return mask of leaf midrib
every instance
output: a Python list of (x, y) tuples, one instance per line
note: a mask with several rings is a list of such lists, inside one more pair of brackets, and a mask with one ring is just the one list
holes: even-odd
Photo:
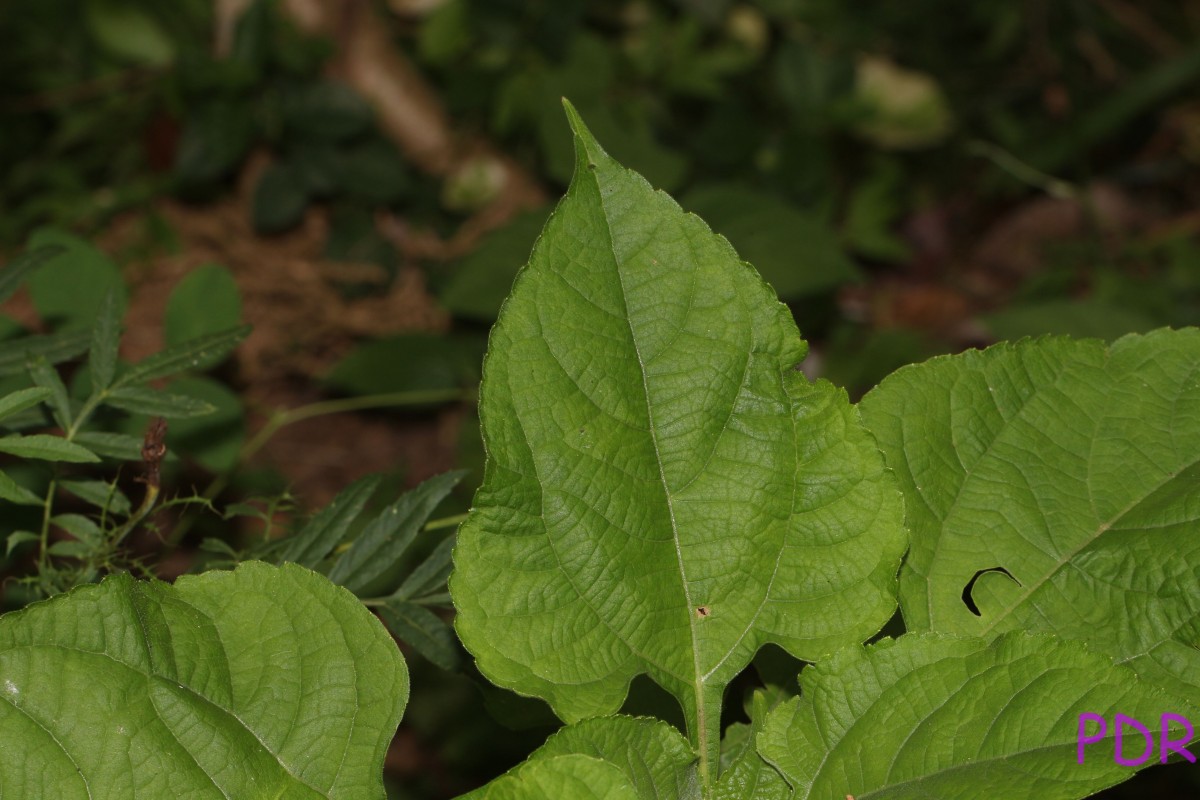
[(1118, 522), (1166, 485), (1177, 478), (1180, 474), (1200, 462), (1200, 457), (1166, 474), (1163, 479), (1127, 505), (1107, 521), (1102, 523), (1091, 535), (1082, 538), (1076, 547), (1064, 553), (1062, 557), (1056, 561), (1051, 569), (1047, 571), (1037, 580), (1030, 583), (1027, 589), (1021, 592), (1010, 605), (995, 615), (992, 621), (982, 628), (978, 635), (985, 636), (1003, 621), (1062, 569), (1077, 555), (1092, 544)]

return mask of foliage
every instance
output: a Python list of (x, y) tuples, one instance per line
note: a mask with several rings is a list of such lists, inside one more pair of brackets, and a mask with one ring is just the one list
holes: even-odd
[[(26, 542), (36, 542), (36, 574), (25, 578), (46, 596), (95, 579), (108, 570), (130, 565), (119, 552), (122, 542), (158, 503), (161, 485), (160, 470), (166, 447), (163, 427), (141, 439), (100, 429), (98, 420), (104, 410), (183, 419), (206, 414), (215, 407), (193, 397), (155, 388), (151, 382), (218, 363), (248, 334), (244, 325), (188, 339), (128, 367), (117, 362), (123, 303), (118, 283), (97, 296), (94, 292), (74, 294), (45, 292), (51, 302), (39, 303), (39, 291), (32, 292), (36, 304), (65, 320), (64, 331), (44, 337), (29, 336), (13, 340), (10, 353), (27, 357), (26, 366), (31, 387), (19, 389), (5, 398), (3, 424), (9, 434), (0, 440), (0, 450), (27, 459), (39, 459), (50, 467), (49, 475), (36, 475), (30, 488), (5, 475), (5, 500), (42, 508), (38, 530), (15, 530), (7, 535), (6, 557)], [(81, 243), (58, 237), (64, 244), (42, 245), (5, 269), (7, 295), (28, 275), (35, 287), (46, 273), (70, 286), (73, 271), (80, 270), (96, 278), (98, 254)], [(66, 469), (68, 464), (98, 463), (104, 458), (143, 461), (144, 496), (136, 508), (116, 482), (99, 480)], [(76, 356), (85, 349), (88, 355), (86, 371), (72, 393), (52, 365)], [(60, 489), (94, 507), (98, 518), (54, 512)], [(53, 425), (61, 434), (30, 432)], [(91, 331), (75, 332), (81, 324)]]
[[(332, 44), (298, 34), (277, 2), (251, 2), (225, 55), (213, 56), (213, 4), (191, 0), (18, 0), (0, 8), (1, 247), (29, 246), (0, 276), (0, 297), (24, 283), (44, 326), (35, 333), (0, 318), (0, 413), (5, 552), (7, 608), (125, 568), (144, 575), (190, 558), (193, 570), (295, 560), (347, 587), (427, 663), (425, 694), (408, 721), (439, 749), (435, 760), (464, 783), (549, 732), (547, 705), (477, 681), (450, 629), (446, 578), (456, 516), (429, 521), (440, 501), (455, 513), (480, 474), (437, 476), (404, 496), (379, 475), (354, 484), (306, 520), (279, 479), (247, 466), (281, 427), (330, 413), (383, 408), (428, 409), (465, 398), (458, 466), (484, 464), (473, 412), (485, 326), (495, 320), (541, 230), (546, 229), (491, 342), (483, 409), (492, 471), (458, 555), (466, 607), (458, 624), (488, 678), (545, 699), (572, 720), (584, 708), (623, 713), (571, 724), (483, 796), (771, 797), (845, 795), (851, 773), (875, 794), (903, 773), (916, 791), (937, 793), (989, 753), (995, 772), (973, 772), (969, 792), (1022, 771), (1025, 792), (1076, 797), (1129, 775), (1097, 763), (1052, 787), (1038, 778), (1070, 743), (1069, 716), (1047, 683), (1095, 681), (1097, 696), (1133, 678), (1173, 694), (1132, 693), (1110, 711), (1197, 703), (1186, 531), (1190, 336), (1154, 330), (1200, 322), (1200, 268), (1188, 209), (1195, 205), (1196, 114), (1185, 92), (1200, 72), (1194, 4), (962, 4), (690, 0), (392, 3), (391, 36), (437, 93), (462, 141), (487, 138), (544, 187), (567, 184), (579, 156), (557, 102), (569, 94), (606, 148), (700, 217), (758, 269), (775, 295), (730, 266), (740, 259), (662, 197), (636, 202), (641, 228), (580, 208), (580, 182), (547, 225), (549, 207), (522, 213), (446, 266), (425, 245), (447, 235), (470, 240), (496, 218), (467, 219), (493, 175), (467, 162), (439, 184), (387, 142), (364, 100), (325, 73)], [(90, 235), (120, 212), (169, 194), (202, 204), (228, 196), (237, 182), (252, 189), (245, 212), (262, 233), (284, 232), (306, 217), (328, 219), (327, 259), (380, 264), (383, 275), (419, 263), (454, 327), (360, 342), (324, 379), (323, 389), (350, 395), (272, 411), (252, 437), (235, 365), (114, 385), (137, 369), (101, 346), (119, 329), (128, 290), (115, 261), (50, 222)], [(668, 344), (688, 271), (664, 260), (644, 287), (646, 320), (615, 308), (591, 273), (566, 288), (545, 275), (566, 249), (592, 268), (605, 256), (563, 236), (563, 226), (630, 241), (669, 229), (704, 256), (702, 289), (727, 292), (688, 313), (720, 320)], [(835, 561), (788, 573), (792, 605), (820, 596), (824, 579), (875, 591), (874, 601), (792, 616), (764, 630), (760, 613), (735, 644), (721, 625), (752, 606), (731, 574), (762, 585), (756, 566), (805, 507), (841, 547), (871, 550), (852, 570)], [(503, 463), (561, 514), (603, 514), (555, 539), (572, 558), (526, 594), (541, 604), (571, 596), (570, 577), (620, 624), (579, 629), (497, 593), (532, 576), (496, 573), (533, 541), (484, 533), (536, 525), (535, 513), (496, 476)], [(1041, 245), (1034, 267), (981, 266), (970, 240), (1030, 204), (1031, 189), (1078, 208), (1079, 226)], [(188, 275), (167, 302), (167, 348), (238, 326), (242, 303), (230, 272), (210, 264)], [(911, 540), (888, 639), (862, 647), (897, 600), (887, 569), (904, 545), (867, 519), (869, 504), (827, 523), (817, 500), (858, 475), (872, 475), (846, 502), (901, 493)], [(890, 294), (930, 281), (977, 301), (955, 332), (889, 315)], [(658, 526), (671, 466), (696, 470), (694, 493), (731, 478), (721, 497), (742, 506), (685, 503), (679, 533), (695, 545), (671, 561)], [(826, 459), (791, 470), (754, 439), (793, 407), (825, 425), (768, 438), (807, 444)], [(669, 412), (667, 462), (635, 428), (600, 437), (589, 401), (622, 413), (645, 405), (641, 427)], [(139, 480), (145, 435), (158, 412), (171, 414), (157, 498)], [(772, 333), (744, 387), (697, 374), (733, 375), (749, 318)], [(639, 382), (628, 376), (629, 341), (657, 343), (680, 370)], [(734, 459), (700, 463), (722, 409), (746, 438)], [(788, 303), (811, 348), (803, 369), (849, 391), (791, 373), (766, 387), (771, 356), (796, 363), (806, 348), (773, 295)], [(929, 362), (879, 381), (898, 367), (970, 345), (1051, 333), (1108, 341), (1037, 340)], [(671, 601), (699, 568), (702, 592), (722, 594), (701, 620)], [(1093, 197), (1100, 181), (1138, 208), (1133, 237)], [(1039, 731), (998, 742), (960, 734), (993, 721)], [(754, 537), (708, 540), (710, 528), (764, 514)], [(784, 510), (773, 488), (790, 486), (815, 505)], [(1129, 502), (1126, 516), (1100, 517), (1106, 492)], [(590, 684), (557, 658), (574, 642)], [(518, 456), (497, 448), (529, 433), (539, 446)], [(874, 772), (865, 751), (894, 756), (895, 773)], [(945, 707), (972, 714), (948, 739)], [(630, 482), (601, 506), (609, 471)], [(1032, 681), (1019, 699), (987, 680)], [(765, 301), (730, 310), (731, 287)], [(490, 715), (530, 733), (497, 736)], [(800, 664), (778, 647), (816, 660), (793, 686)], [(723, 667), (688, 683), (705, 657)], [(150, 508), (179, 515), (159, 531)], [(512, 409), (521, 409), (528, 430), (510, 431)], [(521, 352), (502, 337), (525, 326)], [(930, 222), (952, 241), (929, 245)], [(706, 634), (676, 650), (678, 632)], [(636, 530), (637, 558), (618, 533)], [(912, 730), (910, 749), (885, 749)], [(582, 626), (592, 609), (568, 607)], [(756, 478), (737, 484), (743, 460)], [(594, 551), (585, 532), (607, 532)]]
[[(789, 315), (728, 244), (605, 153), (568, 105), (577, 151), (576, 178), (543, 233), (493, 331), (483, 377), (481, 415), (488, 459), (484, 483), (460, 532), (450, 585), (459, 635), (491, 682), (546, 700), (567, 725), (554, 739), (588, 743), (564, 749), (607, 761), (616, 771), (588, 764), (591, 791), (618, 797), (720, 797), (971, 796), (1003, 792), (1061, 798), (1081, 798), (1130, 776), (1129, 769), (1103, 757), (1075, 763), (1080, 712), (1158, 720), (1163, 713), (1196, 714), (1194, 609), (1187, 591), (1195, 558), (1181, 538), (1194, 517), (1190, 493), (1200, 335), (1192, 330), (1126, 337), (1115, 344), (1049, 339), (934, 360), (898, 371), (855, 408), (827, 382), (811, 383), (793, 368), (805, 350)], [(801, 695), (775, 704), (754, 700), (752, 745), (743, 728), (721, 746), (723, 690), (767, 641), (814, 665), (801, 670)], [(642, 672), (674, 696), (683, 708), (687, 735), (617, 714), (633, 677)], [(564, 748), (546, 748), (477, 796), (543, 797), (561, 771)], [(905, 545), (904, 524), (912, 540), (899, 585), (899, 607), (908, 633), (864, 646), (895, 608), (893, 577)], [(637, 737), (637, 753), (665, 753), (661, 769), (630, 762), (620, 747)], [(871, 434), (878, 438), (890, 470), (882, 469)]]
[[(39, 510), (37, 530), (13, 529), (6, 536), (5, 559), (21, 558), (34, 543), (34, 570), (19, 579), (45, 597), (124, 568), (145, 569), (141, 559), (129, 551), (127, 539), (162, 502), (163, 460), (175, 450), (228, 478), (252, 452), (242, 445), (243, 410), (238, 396), (218, 382), (199, 377), (177, 377), (166, 391), (156, 387), (164, 378), (218, 364), (249, 332), (240, 322), (240, 297), (229, 273), (214, 264), (191, 272), (170, 296), (164, 322), (168, 349), (130, 366), (118, 361), (124, 286), (114, 265), (84, 241), (48, 230), (33, 238), (35, 247), (0, 273), (4, 293), (11, 294), (24, 279), (30, 284), (35, 304), (47, 318), (60, 320), (65, 331), (46, 338), (27, 335), (8, 344), (10, 356), (28, 355), (28, 382), (0, 399), (0, 421), (11, 433), (0, 439), (0, 451), (24, 459), (13, 471), (21, 481), (0, 472), (0, 499)], [(378, 513), (368, 524), (353, 527), (382, 479), (372, 476), (352, 486), (322, 512), (283, 538), (266, 538), (238, 551), (222, 538), (208, 538), (201, 546), (218, 556), (208, 567), (260, 558), (318, 568), (380, 609), (390, 628), (432, 661), (450, 670), (459, 659), (449, 628), (432, 610), (446, 605), (444, 588), (453, 538), (412, 548), (432, 513), (464, 474), (456, 471), (429, 480)], [(143, 500), (136, 507), (126, 494), (127, 481), (81, 473), (78, 466), (103, 460), (142, 461)], [(68, 385), (48, 361), (67, 361), (87, 348), (87, 361)], [(213, 487), (203, 495), (172, 498), (165, 505), (212, 509)], [(261, 506), (244, 502), (230, 506), (225, 518), (263, 515)], [(334, 403), (292, 410), (290, 419), (337, 411)], [(423, 402), (423, 395), (399, 392), (378, 404)], [(87, 285), (88, 292), (54, 292), (51, 286)], [(49, 464), (49, 474), (30, 471), (30, 459)], [(267, 505), (277, 511), (285, 497), (266, 498)], [(150, 418), (170, 418), (173, 434), (168, 438), (165, 425)], [(52, 424), (61, 434), (29, 432)], [(177, 526), (167, 550), (183, 539)], [(76, 513), (74, 502), (82, 502), (92, 513)], [(269, 435), (289, 420), (276, 418)], [(65, 513), (57, 509), (63, 502), (73, 509)]]
[(4, 677), (0, 690), (0, 726), (6, 745), (0, 758), (0, 786), (6, 794), (27, 797), (122, 797), (148, 793), (200, 797), (383, 798), (382, 761), (409, 694), (406, 664), (378, 621), (345, 592), (302, 567), (246, 563), (233, 572), (213, 571), (179, 579), (174, 586), (117, 575), (0, 618), (0, 663)]

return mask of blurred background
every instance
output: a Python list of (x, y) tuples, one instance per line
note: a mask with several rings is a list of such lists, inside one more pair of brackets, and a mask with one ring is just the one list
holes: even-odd
[[(35, 276), (0, 309), (0, 340), (94, 319), (99, 296), (116, 286), (127, 304), (122, 359), (136, 360), (188, 335), (248, 321), (254, 332), (226, 363), (171, 386), (218, 406), (217, 414), (172, 425), (167, 489), (235, 504), (257, 496), (275, 500), (233, 521), (167, 510), (157, 522), (171, 548), (143, 543), (164, 578), (199, 567), (275, 520), (320, 507), (359, 476), (382, 471), (397, 491), (454, 467), (471, 470), (441, 513), (466, 510), (483, 465), (474, 405), (487, 331), (551, 208), (570, 181), (573, 151), (559, 98), (569, 97), (606, 150), (723, 233), (787, 301), (812, 351), (804, 370), (846, 387), (853, 400), (900, 365), (1005, 339), (1058, 333), (1102, 338), (1200, 322), (1200, 3), (1195, 0), (863, 0), (531, 0), (7, 0), (0, 9), (0, 260), (39, 244), (58, 243), (76, 256)], [(449, 798), (502, 772), (543, 741), (554, 722), (544, 707), (487, 686), (462, 659), (449, 671), (410, 651), (415, 691), (387, 764), (392, 798)], [(1200, 785), (1194, 766), (1151, 769), (1103, 797), (1194, 797)], [(661, 704), (654, 687), (635, 685), (632, 709)], [(114, 429), (139, 435), (146, 418), (113, 419)], [(20, 573), (22, 552), (9, 546), (0, 567)], [(28, 598), (6, 583), (4, 608), (20, 607)], [(16, 510), (0, 524), (0, 536), (24, 524)], [(11, 373), (0, 377), (5, 393), (29, 378)]]

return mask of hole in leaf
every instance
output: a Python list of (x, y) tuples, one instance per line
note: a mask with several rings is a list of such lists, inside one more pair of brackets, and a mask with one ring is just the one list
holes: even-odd
[(1008, 570), (1000, 566), (977, 570), (964, 588), (962, 594), (962, 600), (969, 610), (976, 616), (982, 616), (973, 598), (972, 593), (974, 586), (981, 576), (990, 573), (999, 573), (1005, 575), (1018, 586), (1023, 585)]
[(710, 616), (710, 609), (706, 606), (700, 606), (696, 609), (696, 613), (699, 618), (704, 618)]

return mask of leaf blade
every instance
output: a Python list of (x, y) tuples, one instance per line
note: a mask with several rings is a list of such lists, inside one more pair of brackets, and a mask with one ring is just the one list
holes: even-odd
[(489, 462), (471, 514), (459, 530), (451, 581), (459, 635), (489, 680), (544, 699), (568, 722), (617, 710), (633, 675), (646, 673), (681, 700), (695, 746), (715, 766), (721, 690), (762, 644), (775, 640), (795, 655), (811, 658), (875, 633), (894, 609), (895, 574), (905, 545), (899, 494), (844, 394), (827, 383), (810, 384), (795, 368), (806, 350), (789, 312), (722, 238), (607, 156), (567, 106), (576, 135), (577, 175), (519, 276), (491, 335), (479, 405)]
[(51, 410), (55, 423), (64, 430), (70, 429), (73, 418), (70, 399), (66, 388), (56, 370), (52, 369), (44, 358), (37, 358), (29, 364), (29, 374), (36, 385), (48, 391), (47, 403)]
[(8, 263), (0, 272), (0, 303), (9, 299), (16, 291), (24, 279), (33, 271), (46, 262), (57, 257), (67, 251), (64, 246), (57, 244), (50, 244), (27, 250), (19, 256)]
[(287, 544), (279, 558), (281, 562), (294, 562), (313, 569), (341, 542), (353, 522), (358, 518), (370, 497), (377, 488), (381, 480), (379, 475), (369, 475), (355, 482), (341, 492), (325, 507), (312, 518)]
[(70, 360), (88, 350), (90, 338), (86, 331), (69, 330), (54, 334), (30, 336), (4, 343), (4, 347), (0, 349), (0, 376), (4, 376), (24, 372), (29, 361), (42, 356), (50, 365)]
[(0, 419), (13, 415), (32, 407), (45, 400), (51, 396), (51, 391), (48, 387), (38, 386), (19, 390), (0, 398)]
[[(1192, 377), (1200, 366), (1200, 329), (1164, 330), (1121, 338), (1116, 343), (1049, 337), (941, 358), (900, 370), (865, 397), (861, 407), (906, 495), (913, 547), (901, 573), (901, 605), (908, 628), (991, 637), (1008, 630), (1027, 629), (1085, 641), (1121, 662), (1129, 662), (1141, 675), (1200, 703), (1200, 650), (1200, 598), (1169, 587), (1190, 585), (1200, 562), (1200, 541), (1189, 535), (1197, 514), (1189, 497), (1200, 472), (1200, 428), (1186, 423), (1200, 406), (1200, 386)], [(1136, 633), (1123, 621), (1141, 619)], [(993, 570), (1002, 566), (1012, 580)]]
[[(73, 798), (125, 795), (136, 776), (153, 795), (221, 792), (228, 797), (383, 798), (382, 762), (409, 692), (406, 665), (382, 625), (351, 596), (306, 569), (249, 562), (235, 570), (180, 578), (175, 585), (137, 582), (122, 574), (0, 618), (0, 663), (4, 663), (6, 709), (21, 708), (21, 713), (0, 712), (0, 729), (6, 742), (3, 774), (23, 774), (43, 785), (24, 784), (29, 795)], [(141, 753), (163, 767), (133, 774), (127, 761), (103, 758), (103, 740), (93, 733), (106, 727), (127, 730)], [(316, 694), (295, 691), (302, 672), (327, 675)], [(58, 747), (46, 748), (47, 730), (29, 722), (31, 715), (52, 731)], [(125, 698), (120, 715), (103, 699), (117, 693)], [(261, 680), (265, 673), (274, 673), (273, 692), (262, 693)], [(54, 716), (40, 717), (39, 711), (57, 706)], [(314, 640), (327, 643), (320, 651), (309, 646)]]
[(120, 335), (120, 316), (121, 310), (116, 291), (110, 288), (102, 301), (93, 327), (89, 355), (89, 363), (93, 392), (103, 391), (111, 385), (115, 375)]
[(458, 670), (460, 659), (455, 638), (449, 626), (426, 608), (400, 600), (390, 600), (378, 610), (386, 625), (398, 638), (407, 643), (432, 663), (446, 671)]
[[(1092, 750), (1082, 765), (1076, 763), (1080, 712), (1100, 714), (1111, 720), (1116, 712), (1156, 723), (1164, 712), (1194, 715), (1193, 707), (1178, 698), (1136, 680), (1131, 671), (1073, 641), (1014, 632), (991, 641), (934, 634), (911, 634), (865, 647), (853, 647), (801, 672), (802, 693), (773, 711), (758, 739), (758, 751), (796, 787), (796, 800), (841, 800), (848, 794), (890, 800), (912, 797), (1008, 796), (1068, 799), (1084, 797), (1130, 777), (1129, 767), (1113, 762), (1111, 750)], [(1111, 735), (1096, 747), (1112, 747)]]
[(134, 413), (169, 418), (186, 418), (209, 415), (217, 409), (209, 403), (189, 396), (138, 386), (122, 386), (105, 392), (104, 404)]
[(123, 387), (134, 383), (145, 382), (173, 375), (186, 370), (206, 368), (220, 362), (248, 335), (251, 329), (247, 324), (228, 330), (203, 336), (168, 348), (139, 362), (116, 380), (113, 387)]
[(354, 541), (349, 549), (339, 557), (328, 574), (331, 580), (357, 593), (391, 570), (402, 556), (434, 510), (465, 475), (465, 471), (452, 471), (429, 479), (403, 495), (368, 524)]
[(41, 434), (24, 436), (14, 436), (0, 437), (0, 451), (25, 458), (76, 463), (88, 463), (100, 461), (98, 457), (88, 449), (78, 444), (56, 436)]

